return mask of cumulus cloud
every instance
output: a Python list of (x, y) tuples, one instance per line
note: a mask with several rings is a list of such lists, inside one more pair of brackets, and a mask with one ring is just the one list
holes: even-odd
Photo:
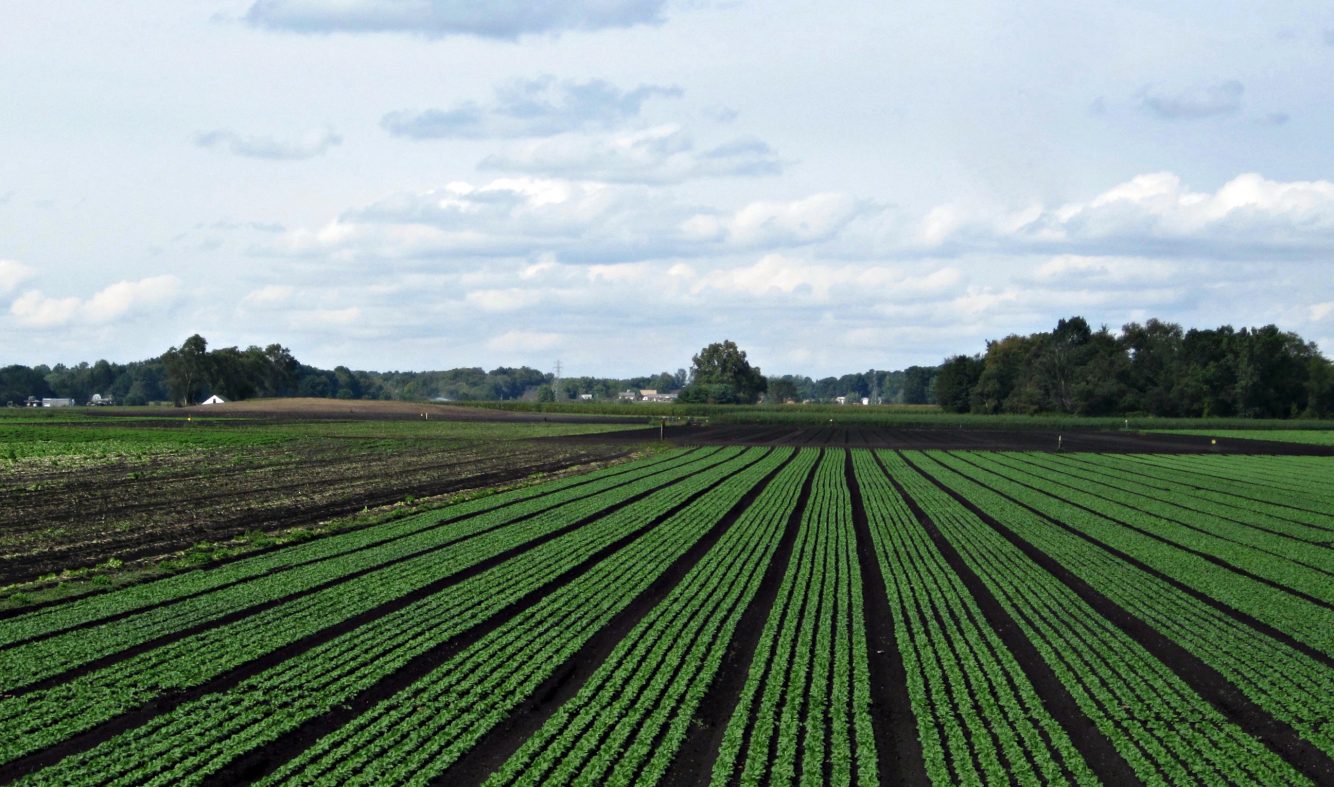
[(566, 31), (623, 28), (644, 24), (659, 25), (665, 0), (550, 0), (540, 3), (520, 2), (516, 0), (341, 0), (335, 3), (324, 0), (258, 0), (246, 11), (245, 20), (254, 26), (297, 33), (367, 33), (390, 32), (414, 34), (432, 38), (454, 35), (465, 35), (511, 40), (527, 34), (558, 34)]
[(564, 337), (560, 333), (517, 330), (511, 330), (500, 334), (487, 340), (485, 345), (487, 349), (498, 352), (529, 352), (553, 349), (562, 343)]
[(0, 259), (0, 295), (5, 295), (15, 290), (21, 284), (35, 276), (35, 271), (30, 267), (13, 260)]
[(642, 187), (523, 177), (497, 179), (481, 185), (458, 182), (424, 192), (394, 195), (363, 208), (352, 210), (322, 227), (288, 232), (279, 242), (260, 249), (260, 253), (301, 256), (329, 255), (337, 260), (409, 258), (526, 257), (542, 254), (590, 262), (663, 253), (675, 246), (673, 227), (689, 213), (662, 194)]
[(243, 157), (273, 160), (304, 160), (320, 156), (342, 141), (342, 137), (330, 128), (310, 130), (297, 138), (285, 139), (259, 135), (243, 135), (227, 129), (213, 130), (197, 134), (194, 141), (200, 147), (218, 149)]
[(77, 324), (105, 324), (133, 314), (162, 308), (174, 302), (180, 289), (180, 280), (171, 274), (132, 281), (123, 281), (112, 284), (86, 299), (72, 296), (61, 298), (47, 296), (38, 290), (31, 290), (24, 293), (11, 304), (10, 312), (21, 325), (37, 328), (51, 328)]
[(1239, 175), (1212, 192), (1191, 191), (1173, 172), (1141, 174), (1088, 200), (1056, 206), (1038, 205), (996, 217), (951, 213), (947, 222), (934, 212), (924, 220), (918, 236), (929, 246), (942, 250), (987, 249), (1012, 252), (1059, 252), (1094, 255), (1193, 257), (1235, 259), (1262, 257), (1305, 258), (1328, 255), (1334, 248), (1334, 181), (1274, 181), (1253, 173)]
[(578, 130), (613, 128), (639, 115), (644, 102), (653, 97), (679, 97), (683, 92), (676, 86), (641, 85), (631, 90), (623, 90), (603, 80), (572, 81), (543, 76), (535, 79), (511, 81), (496, 88), (494, 99), (486, 105), (468, 101), (446, 109), (429, 109), (422, 111), (401, 110), (385, 114), (380, 125), (391, 134), (414, 139), (520, 137), (540, 137)]
[(482, 169), (516, 171), (537, 175), (615, 182), (670, 183), (705, 177), (741, 177), (775, 175), (782, 171), (783, 165), (773, 150), (764, 142), (752, 137), (739, 138), (719, 146), (698, 150), (690, 135), (675, 123), (646, 129), (593, 138), (574, 135), (565, 135), (528, 143), (511, 152), (489, 156), (479, 164)]
[(822, 302), (831, 300), (831, 293), (838, 294), (840, 302), (856, 302), (869, 297), (877, 302), (912, 300), (928, 296), (938, 296), (958, 288), (963, 279), (959, 269), (943, 267), (927, 272), (913, 272), (896, 266), (876, 265), (837, 265), (817, 260), (768, 254), (751, 264), (713, 270), (697, 276), (691, 268), (677, 269), (675, 276), (685, 278), (691, 293), (698, 294), (711, 290), (762, 297), (776, 293), (808, 297)]
[(1235, 79), (1217, 84), (1198, 86), (1174, 93), (1165, 93), (1146, 88), (1141, 97), (1141, 105), (1149, 113), (1163, 120), (1193, 120), (1235, 114), (1240, 110), (1245, 85)]
[(872, 209), (870, 205), (842, 193), (819, 193), (803, 199), (788, 201), (755, 201), (730, 214), (701, 213), (691, 217), (681, 227), (686, 236), (699, 241), (709, 241), (745, 248), (803, 245), (832, 238), (856, 217)]
[(269, 308), (287, 303), (295, 293), (295, 287), (287, 285), (268, 285), (247, 293), (242, 300), (243, 305), (256, 307)]

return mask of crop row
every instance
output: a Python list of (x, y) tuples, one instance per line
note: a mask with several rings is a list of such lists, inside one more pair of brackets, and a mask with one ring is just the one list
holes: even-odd
[(1329, 754), (1334, 755), (1334, 732), (1324, 720), (1328, 712), (1327, 698), (1334, 695), (1334, 673), (1328, 666), (1209, 604), (1165, 578), (1142, 569), (1073, 531), (1096, 518), (1091, 514), (1067, 521), (1066, 527), (1057, 526), (1021, 503), (1034, 497), (1026, 490), (947, 454), (923, 455), (918, 466), (1012, 530), (1015, 534), (1068, 569), (1093, 588), (1217, 670), (1249, 698)]
[(928, 776), (937, 784), (1003, 783), (1012, 777), (1022, 783), (1071, 781), (1086, 784), (1098, 781), (1064, 731), (1052, 717), (1018, 663), (983, 616), (974, 599), (868, 451), (853, 451), (854, 466), (891, 611)]
[[(126, 588), (79, 599), (0, 621), (0, 648), (152, 607), (175, 603), (251, 579), (273, 575), (295, 567), (340, 556), (483, 513), (500, 512), (523, 517), (550, 508), (576, 496), (601, 491), (631, 479), (701, 457), (702, 453), (675, 451), (662, 457), (608, 468), (585, 475), (577, 475), (531, 487), (524, 487), (470, 500), (389, 523), (325, 537), (204, 570), (194, 570)], [(172, 614), (184, 619), (186, 612), (178, 607)]]
[(1025, 483), (1038, 484), (1049, 494), (1100, 512), (1151, 533), (1173, 544), (1213, 556), (1247, 571), (1328, 602), (1334, 602), (1334, 577), (1329, 570), (1329, 555), (1323, 549), (1310, 549), (1293, 557), (1292, 541), (1220, 517), (1197, 513), (1175, 502), (1165, 502), (1142, 495), (1129, 494), (1108, 483), (1074, 475), (1059, 468), (1053, 469), (1046, 461), (1018, 458), (1005, 453), (987, 458), (996, 466), (1005, 468)]
[(561, 707), (488, 781), (492, 784), (609, 784), (658, 783), (684, 740), (703, 695), (717, 673), (741, 615), (752, 600), (798, 503), (799, 494), (818, 457), (818, 450), (806, 448), (780, 473), (702, 560), (661, 603), (632, 630), (575, 696)]
[[(310, 543), (324, 547), (319, 551), (295, 549), (281, 561), (264, 556), (253, 561), (266, 569), (256, 576), (257, 567), (249, 562), (235, 570), (229, 565), (212, 572), (193, 572), (202, 575), (221, 574), (211, 592), (190, 594), (175, 602), (169, 597), (152, 608), (103, 623), (72, 629), (0, 651), (0, 690), (11, 690), (134, 646), (275, 601), (299, 596), (366, 572), (381, 571), (397, 563), (422, 558), (502, 528), (511, 533), (528, 523), (558, 520), (563, 511), (595, 510), (625, 498), (626, 493), (672, 478), (694, 466), (689, 459), (681, 459), (662, 469), (655, 465), (634, 471), (628, 476), (605, 477), (589, 487), (570, 487), (547, 498), (537, 498), (479, 512), (461, 521), (446, 515), (447, 526), (438, 524), (440, 517), (415, 517), (413, 521), (390, 524), (373, 532), (361, 531)], [(101, 607), (120, 607), (121, 601), (111, 597)], [(225, 577), (239, 575), (244, 578), (225, 583)], [(533, 518), (545, 512), (550, 515), (539, 521)], [(81, 612), (87, 613), (89, 605), (81, 604)]]
[[(1327, 516), (1312, 512), (1300, 517), (1296, 511), (1245, 498), (1236, 494), (1241, 484), (1234, 484), (1234, 494), (1202, 491), (1174, 484), (1161, 478), (1147, 477), (1097, 457), (1079, 456), (1030, 455), (1022, 457), (1026, 462), (1075, 479), (1085, 479), (1115, 492), (1127, 500), (1143, 499), (1158, 502), (1166, 512), (1176, 507), (1194, 516), (1221, 523), (1220, 534), (1228, 534), (1235, 540), (1252, 544), (1265, 550), (1288, 551), (1294, 542), (1303, 547), (1313, 546), (1329, 536), (1319, 525), (1321, 520), (1334, 521)], [(1317, 550), (1306, 555), (1327, 561), (1329, 557)], [(1328, 571), (1333, 562), (1321, 569)]]
[[(897, 454), (880, 455), (890, 472), (921, 506), (944, 537), (1018, 625), (1081, 708), (1143, 781), (1228, 781), (1244, 774), (1246, 780), (1269, 784), (1301, 781), (1298, 772), (1230, 721), (1131, 636), (1110, 623), (1076, 593), (938, 487)], [(1171, 730), (1171, 742), (1165, 740), (1165, 730)], [(915, 463), (922, 455), (909, 452)]]
[(418, 656), (482, 622), (606, 548), (643, 530), (666, 510), (670, 510), (756, 461), (757, 455), (739, 455), (595, 521), (524, 552), (502, 564), (374, 619), (246, 678), (229, 688), (200, 695), (82, 754), (70, 757), (35, 775), (38, 783), (61, 783), (80, 773), (100, 773), (108, 780), (129, 783), (177, 784), (202, 778), (253, 747), (262, 744), (365, 691)]
[(869, 710), (869, 683), (860, 573), (856, 555), (849, 491), (844, 479), (844, 452), (828, 451), (819, 463), (807, 507), (803, 513), (792, 558), (766, 624), (739, 701), (726, 728), (713, 772), (714, 782), (731, 782), (734, 778), (745, 784), (831, 783), (876, 783), (878, 767)]
[(424, 783), (442, 773), (527, 697), (616, 613), (720, 521), (760, 482), (790, 458), (790, 450), (782, 450), (738, 474), (634, 542), (510, 620), (427, 675), (313, 745), (271, 778), (272, 783), (296, 782), (322, 784)]
[[(1196, 471), (1149, 465), (1140, 457), (1108, 455), (1073, 455), (1070, 460), (1152, 486), (1173, 499), (1180, 498), (1192, 503), (1205, 501), (1226, 506), (1247, 516), (1259, 515), (1266, 521), (1289, 523), (1288, 530), (1296, 536), (1317, 542), (1329, 538), (1328, 534), (1334, 531), (1334, 499), (1328, 505), (1311, 500), (1312, 508), (1299, 508), (1293, 495), (1276, 492), (1271, 485), (1251, 480), (1213, 480)], [(1250, 457), (1256, 465), (1262, 460)]]
[(1050, 491), (1046, 479), (1022, 474), (993, 461), (992, 456), (981, 452), (970, 452), (957, 455), (971, 465), (1004, 479), (1009, 494), (1055, 520), (1075, 525), (1083, 533), (1146, 564), (1164, 575), (1173, 577), (1223, 603), (1268, 624), (1328, 655), (1334, 655), (1334, 611), (1252, 578), (1164, 540), (1155, 532), (1148, 532), (1107, 516), (1106, 507), (1082, 505)]
[[(563, 509), (465, 543), (440, 555), (428, 554), (293, 600), (231, 624), (212, 628), (97, 670), (36, 694), (0, 699), (0, 761), (6, 761), (53, 744), (73, 734), (141, 706), (166, 693), (192, 688), (357, 615), (375, 614), (376, 608), (424, 589), (439, 591), (334, 640), (378, 630), (382, 638), (397, 633), (383, 621), (456, 597), (467, 603), (479, 577), (439, 587), (453, 575), (540, 537), (556, 533), (602, 510), (590, 497)], [(753, 460), (740, 458), (740, 450), (729, 450), (698, 465), (683, 467), (670, 474), (677, 481), (614, 513), (526, 551), (504, 564), (507, 568), (533, 568), (533, 576), (546, 576), (544, 559), (554, 545), (577, 545), (592, 552), (714, 480)], [(492, 581), (508, 572), (494, 570), (480, 575)], [(669, 479), (643, 480), (649, 490)], [(556, 563), (560, 565), (581, 553), (572, 551)], [(506, 588), (506, 593), (526, 587), (517, 581)], [(633, 485), (620, 491), (627, 497), (633, 494)]]

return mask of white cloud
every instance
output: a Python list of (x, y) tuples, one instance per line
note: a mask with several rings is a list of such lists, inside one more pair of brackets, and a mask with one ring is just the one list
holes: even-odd
[(271, 160), (302, 160), (318, 157), (342, 142), (342, 137), (330, 128), (309, 130), (297, 138), (282, 139), (261, 135), (243, 135), (230, 130), (222, 129), (202, 132), (195, 137), (195, 144), (201, 147), (221, 149), (238, 156)]
[(33, 268), (13, 260), (0, 259), (0, 295), (5, 295), (15, 290), (22, 283), (32, 278), (36, 274)]
[(243, 305), (248, 305), (262, 307), (274, 307), (288, 302), (295, 293), (295, 287), (288, 285), (268, 285), (252, 291), (245, 295), (242, 300)]
[(518, 330), (510, 330), (488, 339), (485, 344), (487, 349), (498, 352), (520, 353), (549, 350), (559, 346), (565, 337), (558, 333)]
[(11, 304), (10, 312), (21, 325), (38, 328), (52, 328), (75, 324), (105, 324), (135, 313), (155, 310), (174, 303), (180, 288), (180, 282), (174, 275), (163, 275), (132, 282), (124, 281), (110, 285), (86, 299), (72, 296), (61, 298), (48, 297), (38, 290), (27, 291)]
[(494, 313), (515, 311), (533, 306), (541, 300), (541, 293), (536, 290), (527, 290), (519, 288), (505, 288), (501, 289), (482, 289), (471, 291), (465, 296), (465, 300), (482, 311)]
[(1050, 251), (1086, 255), (1189, 257), (1225, 259), (1323, 257), (1334, 251), (1334, 182), (1322, 180), (1285, 182), (1270, 180), (1253, 173), (1240, 174), (1213, 192), (1192, 191), (1172, 172), (1141, 174), (1085, 201), (1052, 206), (1030, 207), (1016, 212), (991, 215), (954, 216), (945, 229), (920, 234), (933, 237), (935, 248), (987, 249), (1017, 253)]
[(672, 183), (702, 177), (742, 177), (776, 175), (782, 171), (784, 165), (768, 145), (756, 138), (741, 138), (704, 150), (698, 149), (690, 135), (678, 124), (667, 124), (650, 128), (597, 137), (566, 135), (528, 143), (508, 152), (489, 156), (480, 163), (481, 168), (587, 180), (638, 183)]
[(334, 3), (315, 0), (258, 0), (247, 11), (245, 20), (254, 26), (291, 32), (317, 34), (336, 32), (353, 33), (398, 32), (435, 38), (451, 35), (471, 35), (487, 38), (514, 39), (527, 34), (558, 34), (565, 31), (629, 27), (644, 24), (659, 24), (665, 0), (548, 0), (538, 3), (497, 0), (486, 2), (451, 0), (340, 0)]
[(757, 298), (774, 293), (807, 296), (819, 301), (830, 301), (833, 292), (841, 302), (886, 302), (941, 295), (958, 288), (963, 278), (959, 270), (946, 266), (929, 272), (910, 271), (900, 266), (872, 265), (834, 265), (816, 260), (789, 257), (769, 253), (752, 264), (717, 270), (698, 276), (692, 271), (676, 271), (691, 280), (690, 291), (696, 294), (711, 290), (746, 294)]

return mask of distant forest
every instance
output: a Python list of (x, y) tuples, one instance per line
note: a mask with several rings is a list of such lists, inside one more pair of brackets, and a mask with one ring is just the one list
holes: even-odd
[[(1334, 415), (1334, 367), (1311, 342), (1276, 327), (1191, 329), (1156, 320), (1125, 325), (1117, 335), (1103, 327), (1094, 331), (1082, 317), (1063, 318), (1052, 331), (988, 341), (982, 354), (950, 356), (939, 367), (915, 366), (896, 371), (871, 370), (818, 379), (802, 376), (768, 377), (767, 402), (830, 402), (842, 397), (849, 403), (939, 404), (948, 411), (980, 413), (1242, 417), (1325, 417)], [(45, 397), (71, 398), (82, 405), (98, 393), (120, 404), (193, 403), (215, 394), (229, 400), (295, 396), (353, 399), (445, 399), (455, 401), (613, 399), (625, 389), (679, 390), (689, 382), (686, 369), (632, 378), (556, 377), (528, 367), (468, 368), (418, 372), (358, 372), (341, 365), (329, 371), (302, 364), (282, 345), (212, 348), (197, 334), (158, 357), (125, 365), (101, 360), (91, 364), (0, 368), (0, 405)]]

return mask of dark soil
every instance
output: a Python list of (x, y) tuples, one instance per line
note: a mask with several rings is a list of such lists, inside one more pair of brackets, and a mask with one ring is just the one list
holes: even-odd
[[(222, 542), (250, 531), (272, 532), (313, 525), (375, 507), (516, 482), (537, 474), (552, 474), (616, 460), (636, 449), (632, 443), (595, 441), (570, 444), (513, 439), (488, 443), (478, 440), (355, 440), (329, 437), (301, 440), (282, 445), (230, 447), (128, 458), (91, 467), (15, 468), (0, 479), (0, 587), (115, 559), (124, 563), (152, 561), (198, 544)], [(162, 424), (184, 424), (176, 411)]]

